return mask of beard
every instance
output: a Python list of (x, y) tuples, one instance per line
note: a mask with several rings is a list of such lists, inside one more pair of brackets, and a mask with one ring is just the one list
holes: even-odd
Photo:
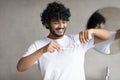
[[(58, 28), (52, 29), (54, 28), (49, 27), (50, 33), (55, 37), (60, 37), (64, 36), (66, 29), (67, 28)], [(60, 33), (58, 32), (62, 31), (62, 33)]]

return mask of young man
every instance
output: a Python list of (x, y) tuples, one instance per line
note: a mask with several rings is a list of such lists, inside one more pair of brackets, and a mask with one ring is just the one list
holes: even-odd
[[(120, 39), (120, 28), (119, 30), (111, 32), (111, 36), (109, 40), (101, 42), (101, 43), (96, 44), (94, 48), (98, 51), (106, 54), (110, 54), (110, 45), (115, 41), (113, 40), (117, 40)], [(104, 16), (102, 15), (97, 11), (93, 14), (92, 14), (87, 23), (87, 29), (99, 29), (104, 28), (104, 24), (106, 23), (106, 20)]]
[[(109, 39), (110, 35), (111, 34), (107, 31), (102, 29), (91, 29), (84, 31), (83, 31), (76, 35), (64, 35), (65, 32), (67, 27), (67, 23), (69, 20), (69, 18), (71, 15), (68, 7), (67, 9), (62, 3), (58, 2), (51, 2), (53, 3), (49, 3), (47, 7), (43, 12), (41, 15), (41, 19), (42, 23), (50, 32), (48, 36), (40, 40), (35, 41), (30, 47), (26, 53), (19, 61), (17, 65), (17, 69), (21, 72), (26, 70), (30, 68), (34, 64), (38, 64), (38, 66), (42, 74), (42, 76), (43, 80), (85, 80), (84, 67), (84, 59), (85, 53), (88, 49), (93, 47), (94, 45), (95, 44), (107, 39)], [(91, 37), (89, 40), (89, 36)], [(96, 35), (95, 36), (95, 37), (92, 36)], [(104, 35), (105, 34), (107, 35)]]

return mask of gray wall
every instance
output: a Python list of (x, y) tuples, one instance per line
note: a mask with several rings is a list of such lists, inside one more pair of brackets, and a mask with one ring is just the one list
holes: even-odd
[[(0, 80), (41, 80), (40, 72), (38, 70), (36, 66), (34, 66), (29, 70), (22, 73), (16, 71), (16, 65), (21, 56), (23, 55), (29, 46), (33, 41), (45, 37), (43, 36), (47, 36), (48, 32), (42, 25), (40, 21), (40, 17), (39, 16), (42, 11), (46, 6), (47, 3), (55, 0), (0, 0)], [(111, 6), (118, 7), (120, 7), (120, 1), (118, 0), (61, 0), (61, 2), (65, 3), (71, 10), (72, 15), (71, 20), (68, 25), (69, 27), (67, 30), (66, 34), (71, 33), (77, 33), (82, 30), (83, 30), (87, 20), (91, 14), (95, 11), (100, 8)], [(120, 75), (119, 77), (120, 71), (119, 67), (120, 65), (119, 63), (120, 59), (120, 54), (106, 55), (101, 54), (97, 52), (94, 50), (89, 50), (86, 55), (85, 61), (85, 65), (86, 73), (87, 80), (104, 80), (105, 71), (105, 67), (108, 65), (112, 67), (111, 80), (120, 80)], [(120, 51), (116, 52), (119, 53), (120, 53)]]

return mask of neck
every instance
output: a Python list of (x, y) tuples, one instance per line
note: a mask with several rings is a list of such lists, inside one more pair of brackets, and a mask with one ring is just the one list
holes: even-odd
[(48, 38), (55, 39), (59, 39), (63, 37), (64, 36), (57, 37), (59, 36), (55, 36), (51, 34), (50, 35), (49, 33)]

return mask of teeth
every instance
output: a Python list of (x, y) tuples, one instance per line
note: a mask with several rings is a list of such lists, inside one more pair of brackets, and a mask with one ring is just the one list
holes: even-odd
[(62, 32), (63, 32), (63, 29), (60, 29), (57, 31)]

